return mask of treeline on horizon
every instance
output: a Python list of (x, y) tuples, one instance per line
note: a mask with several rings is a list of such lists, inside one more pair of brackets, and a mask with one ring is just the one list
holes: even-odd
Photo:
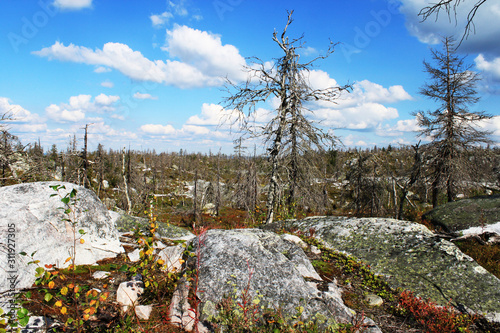
[[(151, 196), (155, 196), (163, 213), (180, 216), (186, 221), (203, 219), (203, 212), (218, 216), (225, 209), (232, 209), (244, 212), (248, 221), (259, 222), (264, 218), (269, 179), (270, 162), (267, 156), (256, 154), (254, 149), (247, 149), (238, 143), (233, 154), (211, 153), (165, 152), (105, 149), (100, 143), (95, 151), (89, 151), (79, 146), (75, 135), (66, 149), (60, 150), (54, 145), (47, 151), (37, 143), (25, 146), (14, 136), (3, 130), (0, 139), (0, 186), (37, 181), (50, 181), (71, 182), (92, 189), (110, 209), (118, 209), (140, 216), (149, 205)], [(309, 168), (302, 169), (299, 176), (303, 185), (292, 201), (290, 197), (286, 156), (281, 157), (279, 172), (280, 185), (276, 219), (282, 219), (313, 215), (383, 216), (417, 221), (423, 213), (431, 208), (432, 158), (422, 146), (389, 147), (355, 148), (333, 148), (323, 151), (312, 151), (305, 153), (304, 159), (310, 162)], [(500, 147), (478, 146), (464, 152), (468, 177), (457, 182), (455, 199), (500, 193)], [(447, 201), (444, 191), (439, 198), (439, 205)]]

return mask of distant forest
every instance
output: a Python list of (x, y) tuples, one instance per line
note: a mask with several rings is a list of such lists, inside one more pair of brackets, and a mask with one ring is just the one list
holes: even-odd
[[(229, 209), (240, 212), (240, 219), (256, 223), (265, 219), (265, 204), (268, 191), (270, 163), (267, 157), (250, 152), (239, 144), (233, 154), (209, 153), (165, 152), (104, 149), (100, 143), (97, 150), (90, 152), (80, 145), (75, 135), (68, 146), (60, 150), (54, 145), (46, 152), (37, 142), (25, 146), (14, 136), (4, 129), (0, 134), (0, 185), (5, 186), (23, 182), (46, 181), (67, 181), (92, 189), (109, 209), (118, 209), (140, 216), (149, 206), (151, 197), (155, 197), (162, 213), (186, 222), (201, 221), (209, 215), (217, 216)], [(279, 169), (279, 196), (275, 220), (313, 215), (383, 216), (417, 221), (423, 213), (431, 208), (431, 186), (433, 174), (431, 166), (431, 158), (422, 147), (413, 146), (389, 147), (362, 149), (331, 149), (321, 152), (310, 151), (306, 158), (310, 163), (310, 171), (302, 170), (300, 177), (309, 182), (291, 201), (289, 195), (289, 176), (285, 161)], [(456, 183), (455, 199), (500, 193), (500, 148), (478, 147), (465, 152), (467, 175)], [(448, 201), (443, 190), (439, 197), (439, 204)]]

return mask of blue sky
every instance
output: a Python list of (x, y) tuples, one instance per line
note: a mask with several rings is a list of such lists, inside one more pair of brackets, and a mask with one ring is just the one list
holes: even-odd
[[(286, 22), (287, 10), (294, 10), (293, 22), (288, 31), (290, 38), (304, 36), (304, 47), (300, 50), (302, 62), (310, 61), (327, 50), (330, 40), (339, 43), (330, 58), (318, 61), (309, 75), (309, 82), (316, 87), (353, 84), (352, 93), (341, 96), (337, 104), (319, 103), (311, 106), (314, 112), (311, 119), (341, 138), (346, 147), (366, 147), (417, 143), (417, 126), (411, 112), (432, 109), (437, 105), (419, 95), (418, 91), (428, 77), (423, 71), (423, 59), (431, 60), (430, 48), (440, 48), (439, 36), (454, 35), (461, 39), (468, 2), (460, 8), (456, 22), (445, 15), (422, 22), (417, 13), (429, 0), (288, 1), (232, 0), (113, 1), (109, 0), (3, 0), (0, 4), (0, 62), (2, 77), (0, 81), (0, 113), (9, 112), (15, 117), (7, 126), (25, 144), (39, 140), (47, 148), (54, 144), (65, 150), (71, 136), (76, 135), (82, 145), (83, 127), (89, 123), (89, 147), (94, 150), (99, 142), (106, 148), (154, 149), (158, 151), (177, 151), (181, 148), (191, 152), (232, 152), (234, 133), (221, 118), (233, 110), (223, 110), (220, 104), (227, 93), (222, 90), (225, 76), (237, 83), (246, 80), (243, 66), (252, 64), (248, 57), (257, 57), (268, 63), (281, 56), (280, 49), (272, 40), (273, 30), (281, 32)], [(493, 139), (500, 142), (500, 3), (490, 0), (477, 12), (474, 33), (457, 49), (483, 78), (478, 88), (482, 101), (470, 108), (492, 114), (494, 119), (480, 125), (493, 132)], [(259, 105), (258, 121), (265, 121), (277, 101)], [(259, 142), (246, 142), (251, 147)]]

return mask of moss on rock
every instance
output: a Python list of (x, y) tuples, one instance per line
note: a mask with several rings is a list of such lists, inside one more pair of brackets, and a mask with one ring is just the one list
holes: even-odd
[(422, 217), (428, 220), (434, 225), (448, 232), (455, 232), (473, 227), (478, 227), (495, 223), (500, 221), (500, 195), (492, 195), (466, 199), (448, 203), (439, 206), (427, 213)]
[(471, 258), (463, 253), (451, 242), (438, 238), (424, 226), (414, 223), (392, 219), (376, 218), (360, 218), (319, 217), (287, 222), (286, 224), (275, 225), (270, 228), (298, 229), (308, 233), (311, 229), (315, 229), (315, 236), (331, 248), (350, 254), (367, 263), (375, 273), (384, 276), (392, 287), (412, 290), (422, 297), (429, 298), (438, 304), (445, 305), (451, 300), (455, 304), (462, 304), (475, 311), (484, 312), (500, 312), (500, 280), (482, 268)]

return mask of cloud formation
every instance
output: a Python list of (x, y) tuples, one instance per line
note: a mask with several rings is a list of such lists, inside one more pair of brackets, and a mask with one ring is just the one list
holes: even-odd
[(500, 82), (500, 57), (495, 58), (490, 61), (489, 61), (485, 58), (483, 54), (479, 54), (474, 60), (476, 64), (476, 67), (483, 72), (486, 76), (490, 77), (494, 80), (492, 81)]
[(55, 0), (53, 4), (57, 7), (61, 9), (68, 10), (79, 10), (85, 8), (90, 8), (92, 5), (92, 0)]
[[(353, 84), (352, 92), (343, 92), (336, 101), (336, 104), (330, 102), (320, 101), (314, 102), (309, 108), (314, 111), (314, 118), (320, 121), (325, 126), (337, 128), (343, 128), (359, 130), (373, 130), (382, 122), (388, 120), (397, 118), (399, 116), (396, 108), (385, 105), (413, 99), (402, 86), (396, 85), (386, 88), (379, 84), (367, 80), (363, 80)], [(336, 80), (330, 77), (326, 72), (319, 70), (314, 70), (309, 72), (308, 80), (313, 88), (318, 89), (323, 89), (337, 86)]]
[(238, 49), (231, 45), (223, 45), (219, 36), (206, 32), (183, 26), (176, 25), (172, 30), (167, 31), (167, 41), (164, 49), (168, 51), (172, 57), (176, 57), (182, 60), (150, 60), (143, 56), (141, 52), (132, 50), (127, 44), (108, 42), (102, 48), (93, 50), (89, 48), (72, 44), (66, 45), (57, 41), (51, 46), (31, 53), (52, 60), (65, 61), (92, 65), (103, 66), (117, 70), (131, 79), (141, 81), (149, 81), (184, 88), (191, 88), (223, 85), (225, 76), (237, 81), (244, 79), (247, 75), (241, 70), (246, 61), (239, 53)]
[(86, 118), (86, 114), (90, 112), (95, 113), (111, 112), (115, 110), (115, 103), (119, 101), (120, 97), (116, 96), (101, 94), (95, 97), (92, 102), (92, 95), (87, 95), (81, 94), (81, 95), (69, 97), (69, 103), (62, 103), (58, 105), (52, 104), (45, 108), (47, 117), (59, 123), (72, 122), (78, 122), (83, 120)]
[(152, 94), (144, 93), (137, 92), (135, 93), (134, 93), (133, 97), (137, 99), (147, 99), (156, 100), (159, 98), (155, 96), (150, 95)]

